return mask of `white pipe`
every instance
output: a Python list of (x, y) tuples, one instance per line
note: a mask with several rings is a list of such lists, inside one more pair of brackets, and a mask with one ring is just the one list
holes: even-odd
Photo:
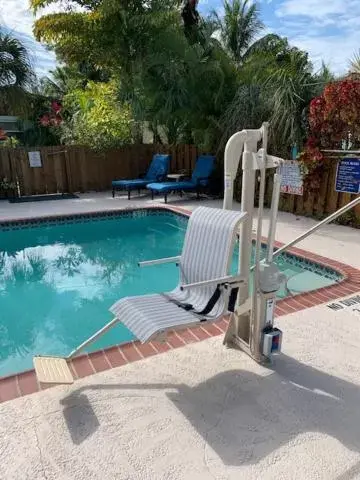
[[(243, 161), (242, 166), (243, 170), (242, 185), (241, 212), (248, 212), (248, 220), (242, 224), (240, 228), (239, 249), (239, 255), (238, 274), (244, 278), (244, 283), (239, 287), (239, 291), (237, 305), (241, 305), (249, 298), (249, 278), (252, 244), (252, 229), (254, 205), (255, 181), (255, 171), (249, 159), (250, 157), (249, 153), (253, 153), (257, 151), (257, 144), (261, 137), (261, 129), (256, 130), (249, 130), (245, 131), (246, 135), (246, 140), (244, 144)], [(241, 319), (239, 317), (238, 328), (241, 328)]]
[(143, 267), (155, 265), (168, 263), (172, 263), (179, 262), (181, 258), (180, 256), (176, 256), (174, 257), (168, 257), (146, 261), (138, 262), (138, 266), (141, 267)]
[(86, 347), (97, 340), (100, 337), (109, 330), (111, 329), (121, 321), (117, 318), (115, 318), (109, 322), (90, 337), (85, 341), (73, 350), (65, 359), (69, 360), (75, 356)]
[(267, 145), (268, 123), (263, 123), (261, 130), (262, 136), (262, 156), (258, 158), (258, 165), (260, 172), (260, 183), (259, 200), (258, 215), (257, 228), (255, 252), (255, 266), (254, 283), (252, 295), (252, 307), (250, 321), (250, 349), (255, 358), (258, 358), (260, 353), (260, 342), (257, 341), (261, 338), (261, 329), (262, 327), (258, 313), (258, 307), (257, 296), (259, 289), (259, 275), (261, 254), (262, 223), (265, 192), (266, 176), (266, 165)]
[(241, 155), (243, 150), (243, 146), (246, 138), (246, 131), (243, 130), (232, 135), (228, 141), (225, 148), (224, 157), (224, 195), (223, 208), (230, 210), (232, 209), (233, 199), (233, 192), (234, 182), (236, 175)]
[(278, 209), (280, 193), (282, 175), (279, 173), (275, 173), (274, 178), (272, 197), (271, 207), (270, 214), (270, 219), (268, 235), (267, 246), (266, 259), (267, 263), (271, 263), (273, 259), (273, 254), (275, 238), (277, 217), (278, 213)]
[(180, 290), (186, 290), (197, 287), (203, 287), (208, 286), (228, 283), (231, 284), (237, 283), (241, 283), (245, 280), (240, 276), (238, 275), (234, 276), (228, 275), (230, 276), (226, 276), (207, 280), (188, 284), (184, 284), (180, 286)]

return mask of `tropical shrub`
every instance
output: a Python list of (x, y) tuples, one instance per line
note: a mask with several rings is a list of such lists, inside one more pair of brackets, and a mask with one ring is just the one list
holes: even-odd
[(326, 149), (349, 149), (358, 147), (360, 143), (360, 80), (345, 79), (345, 80), (329, 83), (324, 89), (323, 93), (319, 96), (313, 99), (310, 103), (308, 122), (309, 126), (309, 135), (304, 150), (300, 156), (302, 166), (304, 173), (307, 178), (309, 187), (314, 189), (318, 188), (324, 165), (325, 157), (321, 150)]
[(64, 96), (64, 106), (66, 113), (64, 116), (64, 121), (60, 125), (62, 141), (68, 144), (75, 144), (87, 146), (94, 149), (99, 150), (115, 148), (127, 143), (131, 143), (132, 133), (132, 124), (133, 124), (130, 107), (126, 103), (120, 104), (117, 100), (116, 87), (113, 82), (107, 83), (101, 83), (89, 82), (85, 89), (77, 89)]

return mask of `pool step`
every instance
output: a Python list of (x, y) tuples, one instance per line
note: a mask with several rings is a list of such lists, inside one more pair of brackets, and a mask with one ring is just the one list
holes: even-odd
[(65, 358), (57, 357), (41, 356), (37, 356), (33, 358), (33, 361), (37, 378), (40, 383), (57, 384), (72, 384), (74, 380), (73, 376), (70, 370), (67, 362)]

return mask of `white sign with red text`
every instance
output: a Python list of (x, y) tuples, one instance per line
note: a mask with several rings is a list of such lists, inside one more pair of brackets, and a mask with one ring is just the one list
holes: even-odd
[(298, 161), (294, 160), (287, 160), (282, 163), (280, 168), (280, 172), (282, 176), (281, 187), (281, 192), (284, 193), (299, 195), (303, 195), (303, 180)]

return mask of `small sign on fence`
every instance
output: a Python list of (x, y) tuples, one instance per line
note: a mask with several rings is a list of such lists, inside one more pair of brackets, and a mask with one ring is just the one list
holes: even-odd
[(342, 192), (356, 194), (360, 193), (360, 158), (353, 158), (349, 157), (343, 159), (338, 163), (336, 176), (335, 189), (338, 192)]
[(42, 167), (41, 156), (40, 151), (30, 151), (32, 152), (28, 152), (29, 163), (30, 167), (34, 167), (39, 168), (37, 167)]
[(282, 176), (281, 185), (281, 192), (284, 193), (299, 195), (303, 195), (303, 180), (298, 161), (294, 160), (286, 160), (281, 165), (280, 172)]

